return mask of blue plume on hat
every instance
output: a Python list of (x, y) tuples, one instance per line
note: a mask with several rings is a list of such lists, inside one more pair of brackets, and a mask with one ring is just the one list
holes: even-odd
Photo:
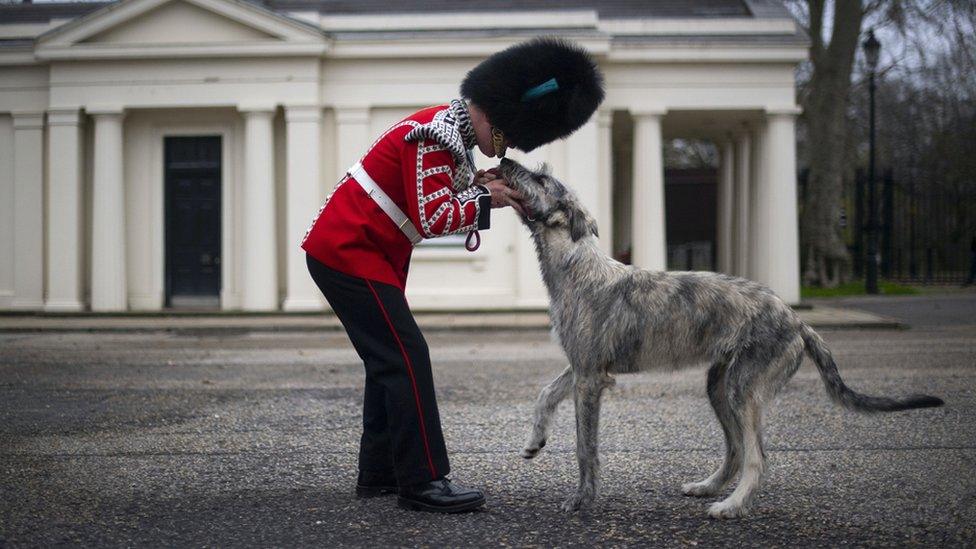
[(461, 94), (483, 110), (492, 124), (502, 130), (512, 146), (527, 152), (552, 141), (568, 136), (587, 121), (604, 98), (603, 77), (590, 55), (577, 44), (555, 37), (539, 37), (513, 46), (494, 54), (469, 71), (461, 85)]

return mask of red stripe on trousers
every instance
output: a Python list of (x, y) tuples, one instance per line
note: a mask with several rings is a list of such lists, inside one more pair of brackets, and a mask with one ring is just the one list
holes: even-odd
[(407, 354), (400, 338), (394, 327), (386, 310), (372, 284), (368, 279), (364, 279), (373, 294), (388, 325), (399, 347), (405, 363), (411, 382), (418, 412), (419, 425), (424, 446), (430, 470), (434, 479), (438, 476), (435, 467), (433, 463), (428, 441), (420, 397), (413, 371), (412, 364)]

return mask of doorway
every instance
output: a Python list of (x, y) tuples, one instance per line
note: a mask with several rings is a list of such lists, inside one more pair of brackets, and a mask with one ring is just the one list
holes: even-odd
[(164, 138), (165, 230), (165, 307), (219, 309), (221, 277), (221, 136), (177, 136)]

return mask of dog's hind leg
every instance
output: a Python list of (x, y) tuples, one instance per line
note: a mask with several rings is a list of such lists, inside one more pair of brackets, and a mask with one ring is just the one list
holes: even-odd
[(710, 506), (708, 513), (712, 518), (737, 518), (747, 514), (751, 503), (758, 490), (765, 467), (765, 456), (762, 444), (761, 429), (761, 409), (760, 404), (754, 393), (746, 396), (745, 401), (739, 415), (742, 427), (741, 449), (740, 458), (741, 475), (739, 483), (729, 497)]
[(736, 363), (734, 370), (730, 370), (730, 378), (725, 385), (729, 388), (728, 401), (730, 408), (741, 424), (741, 438), (739, 456), (741, 476), (738, 484), (729, 497), (712, 505), (707, 513), (714, 518), (732, 518), (745, 516), (759, 489), (766, 464), (762, 441), (761, 424), (762, 404), (771, 400), (794, 374), (802, 362), (803, 340), (798, 336), (783, 346), (778, 357), (771, 360), (761, 358), (763, 353), (757, 352), (744, 363)]
[(725, 452), (724, 461), (714, 473), (706, 479), (699, 482), (685, 483), (682, 487), (682, 491), (685, 495), (700, 497), (712, 496), (720, 492), (737, 473), (739, 466), (739, 458), (741, 439), (741, 426), (727, 399), (725, 382), (729, 366), (728, 362), (717, 362), (709, 368), (707, 378), (707, 393), (710, 402), (723, 430), (725, 441)]
[(606, 377), (588, 377), (584, 379), (576, 378), (575, 389), (575, 405), (577, 433), (577, 456), (580, 476), (578, 490), (562, 504), (562, 509), (571, 512), (588, 508), (597, 496), (599, 480), (598, 434), (600, 409), (602, 391), (612, 382)]
[(558, 405), (566, 398), (573, 387), (574, 376), (572, 366), (568, 366), (564, 371), (542, 390), (536, 402), (533, 417), (532, 431), (528, 441), (521, 454), (524, 459), (533, 459), (545, 445), (550, 431), (551, 422)]

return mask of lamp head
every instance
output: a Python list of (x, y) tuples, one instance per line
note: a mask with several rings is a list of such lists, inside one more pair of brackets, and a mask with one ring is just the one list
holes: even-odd
[(869, 29), (867, 37), (862, 44), (868, 66), (873, 73), (878, 66), (881, 44), (876, 38), (872, 29)]

